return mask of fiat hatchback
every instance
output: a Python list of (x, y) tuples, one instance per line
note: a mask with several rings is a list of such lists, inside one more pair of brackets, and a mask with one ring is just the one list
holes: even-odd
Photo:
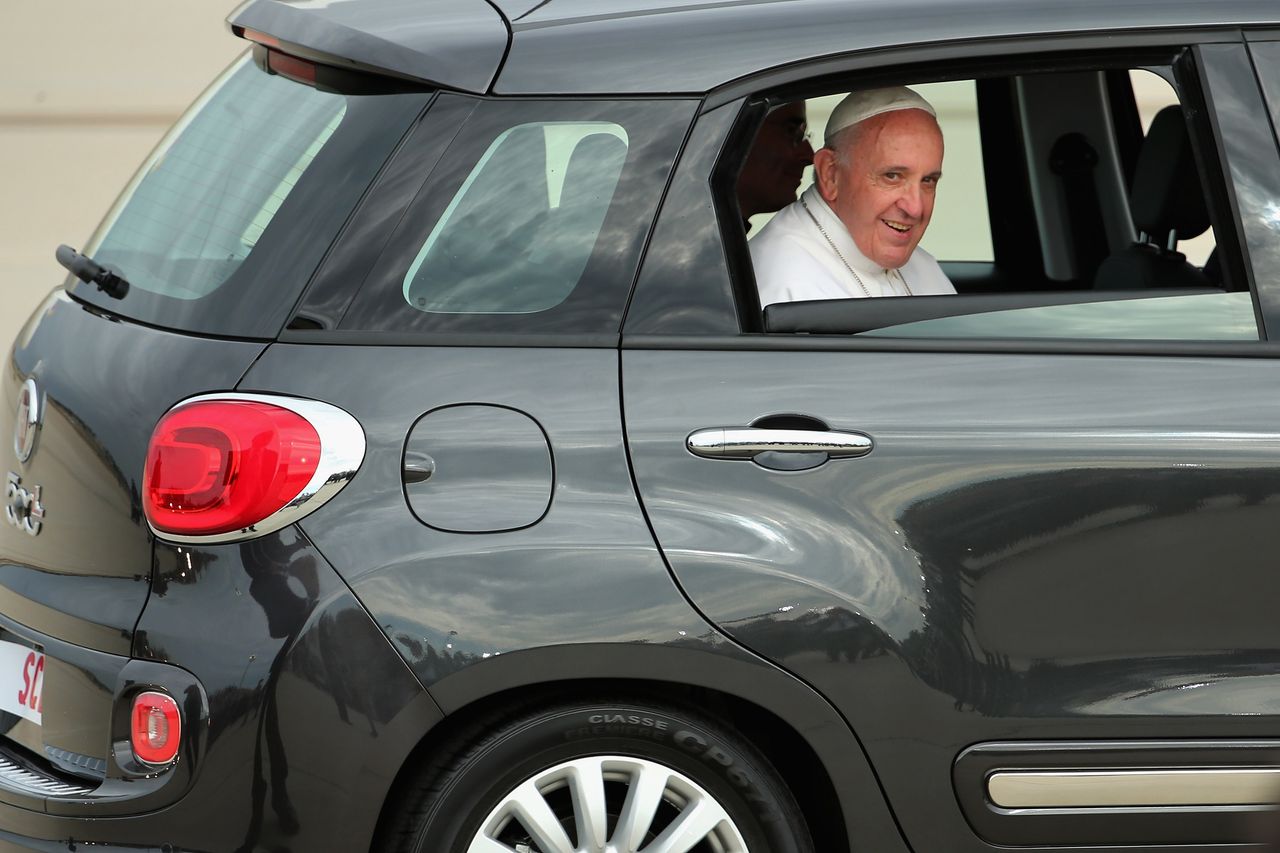
[[(163, 139), (87, 243), (56, 248), (68, 272), (12, 343), (0, 381), (5, 517), (0, 527), (0, 850), (405, 853), (990, 853), (1001, 850), (1207, 850), (1248, 843), (1280, 782), (1280, 345), (1280, 7), (1273, 1), (766, 0), (671, 3), (575, 0), (249, 0), (228, 21), (247, 49)], [(923, 243), (957, 293), (776, 302), (760, 299), (760, 241), (805, 210), (810, 160), (832, 164), (822, 130), (846, 95), (904, 86), (931, 105), (946, 144)], [(899, 240), (916, 224), (880, 215)]]

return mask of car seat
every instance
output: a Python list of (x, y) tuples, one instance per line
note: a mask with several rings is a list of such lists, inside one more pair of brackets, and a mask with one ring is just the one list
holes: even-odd
[(1099, 267), (1094, 280), (1094, 288), (1105, 290), (1182, 287), (1213, 288), (1213, 283), (1201, 270), (1188, 263), (1184, 255), (1176, 251), (1177, 241), (1200, 236), (1209, 226), (1209, 217), (1181, 107), (1174, 105), (1161, 110), (1154, 119), (1139, 154), (1130, 194), (1130, 209), (1140, 238), (1130, 246), (1109, 256)]

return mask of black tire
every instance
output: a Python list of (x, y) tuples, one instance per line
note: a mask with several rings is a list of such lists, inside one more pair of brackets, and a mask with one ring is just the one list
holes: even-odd
[[(442, 757), (421, 772), (402, 794), (377, 848), (386, 853), (466, 853), (483, 828), (512, 851), (522, 842), (538, 853), (546, 853), (523, 821), (501, 816), (510, 812), (513, 796), (528, 796), (530, 781), (586, 768), (583, 779), (598, 765), (606, 794), (608, 825), (603, 837), (612, 838), (622, 827), (621, 813), (630, 797), (642, 798), (640, 776), (657, 779), (672, 770), (657, 816), (642, 830), (643, 817), (629, 821), (634, 833), (644, 832), (644, 838), (626, 853), (643, 850), (666, 826), (689, 818), (695, 804), (711, 814), (727, 816), (710, 835), (689, 849), (690, 853), (743, 849), (753, 853), (812, 853), (813, 848), (798, 806), (766, 759), (727, 724), (689, 710), (654, 702), (577, 702), (545, 708), (516, 719), (486, 721), (472, 731), (475, 737), (450, 756)], [(552, 782), (544, 797), (571, 841), (577, 842), (578, 826), (573, 807), (573, 793), (591, 786), (564, 781), (562, 791)]]

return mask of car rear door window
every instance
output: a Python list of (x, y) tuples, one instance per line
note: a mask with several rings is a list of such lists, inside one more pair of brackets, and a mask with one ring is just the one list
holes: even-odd
[[(982, 147), (976, 133), (982, 121), (973, 81), (913, 84), (914, 89), (933, 103), (946, 141), (946, 158), (932, 218), (919, 247), (932, 253), (952, 276), (957, 296), (912, 297), (910, 302), (833, 305), (821, 321), (823, 331), (910, 338), (1024, 338), (1257, 341), (1258, 327), (1249, 293), (1224, 293), (1220, 273), (1207, 261), (1214, 242), (1202, 186), (1202, 175), (1190, 155), (1190, 119), (1167, 80), (1152, 71), (1071, 69), (1059, 72), (1010, 75), (1005, 90), (1020, 118), (1023, 153), (1016, 161), (987, 163), (985, 169), (1003, 177), (1025, 172), (1031, 188), (1026, 216), (1035, 222), (1043, 251), (1040, 271), (1020, 281), (997, 270), (985, 280), (957, 277), (962, 271), (947, 261), (994, 260), (984, 189)], [(796, 303), (766, 306), (766, 330), (798, 330), (804, 327), (780, 316), (806, 311)], [(1008, 293), (1008, 307), (982, 305), (982, 311), (965, 311), (966, 294)], [(1080, 292), (1082, 304), (1037, 304), (1036, 292)], [(1122, 153), (1126, 118), (1138, 143), (1131, 175)], [(933, 311), (926, 303), (949, 302), (948, 316), (912, 318), (912, 307)], [(1136, 115), (1118, 114), (1117, 91), (1136, 104)], [(876, 316), (888, 308), (908, 320), (880, 325)], [(1199, 238), (1193, 258), (1185, 257), (1189, 238)], [(810, 99), (810, 109), (819, 111), (830, 98)], [(831, 317), (848, 313), (851, 322), (843, 327)], [(1115, 291), (1115, 300), (1096, 299), (1100, 291)], [(1188, 152), (1175, 166), (1172, 159), (1178, 151)]]
[[(1236, 158), (1229, 170), (1225, 161), (1239, 142), (1222, 136), (1204, 102), (1204, 49), (1168, 48), (1094, 58), (1063, 56), (1053, 69), (1016, 59), (987, 63), (972, 80), (933, 82), (923, 69), (904, 69), (900, 82), (881, 75), (864, 87), (903, 82), (932, 100), (942, 126), (947, 149), (932, 219), (919, 247), (933, 253), (955, 286), (956, 295), (832, 299), (759, 306), (747, 236), (755, 247), (771, 226), (744, 231), (732, 218), (735, 169), (750, 155), (753, 114), (803, 97), (817, 146), (833, 101), (861, 88), (853, 78), (832, 95), (793, 83), (780, 93), (750, 96), (709, 182), (716, 202), (699, 213), (718, 217), (727, 271), (741, 331), (905, 338), (1245, 342), (1263, 338), (1260, 320), (1265, 293), (1252, 286), (1257, 263), (1248, 266), (1242, 227), (1267, 216), (1254, 191), (1242, 191), (1240, 171), (1257, 158)], [(724, 334), (733, 318), (689, 309), (694, 300), (726, 303), (706, 274), (705, 297), (665, 290), (673, 274), (649, 274), (666, 266), (667, 217), (688, 218), (689, 212), (666, 209), (654, 240), (663, 252), (647, 260), (630, 314), (629, 334)], [(702, 232), (686, 223), (669, 234), (676, 244)], [(1272, 181), (1260, 168), (1249, 180)]]

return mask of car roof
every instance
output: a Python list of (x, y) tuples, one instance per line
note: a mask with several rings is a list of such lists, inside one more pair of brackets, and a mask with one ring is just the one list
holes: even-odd
[(768, 69), (817, 57), (902, 45), (982, 38), (1280, 24), (1280, 4), (1273, 0), (843, 0), (492, 0), (381, 0), (338, 0), (317, 4), (267, 0), (250, 0), (228, 19), (233, 29), (245, 27), (269, 34), (303, 55), (386, 72), (468, 92), (520, 95), (551, 94), (697, 94)]

